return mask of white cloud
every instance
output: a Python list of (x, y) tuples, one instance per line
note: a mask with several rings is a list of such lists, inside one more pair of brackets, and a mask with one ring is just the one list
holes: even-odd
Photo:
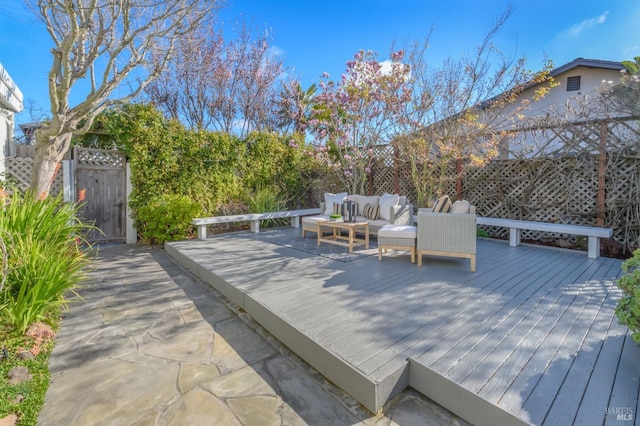
[(379, 63), (381, 67), (379, 72), (383, 75), (390, 75), (392, 72), (392, 64), (393, 64), (392, 60), (388, 59)]
[(283, 49), (277, 46), (270, 46), (269, 49), (268, 48), (270, 54), (276, 57), (280, 57), (285, 56), (285, 53)]
[(568, 34), (573, 35), (578, 35), (584, 31), (597, 25), (603, 24), (606, 21), (609, 11), (605, 11), (605, 12), (598, 16), (597, 17), (584, 20), (574, 25), (568, 30)]

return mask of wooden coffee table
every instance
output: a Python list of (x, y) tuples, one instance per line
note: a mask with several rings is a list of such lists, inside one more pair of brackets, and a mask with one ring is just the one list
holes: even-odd
[[(350, 222), (325, 220), (317, 223), (318, 228), (317, 233), (318, 247), (322, 241), (323, 242), (336, 245), (348, 247), (349, 249), (349, 253), (353, 253), (353, 247), (363, 245), (364, 245), (367, 250), (369, 247), (369, 221)], [(332, 228), (332, 234), (325, 236), (322, 233), (322, 228)], [(356, 230), (361, 230), (364, 234), (364, 239), (356, 237)], [(342, 230), (348, 230), (348, 236), (342, 235)]]

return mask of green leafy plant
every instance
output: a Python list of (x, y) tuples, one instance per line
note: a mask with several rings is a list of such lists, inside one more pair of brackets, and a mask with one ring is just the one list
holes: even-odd
[[(167, 194), (184, 195), (201, 207), (200, 216), (244, 213), (247, 196), (255, 188), (271, 188), (281, 194), (286, 194), (287, 204), (284, 209), (305, 207), (308, 203), (312, 177), (318, 165), (310, 154), (311, 148), (304, 144), (302, 135), (287, 136), (268, 132), (256, 132), (242, 138), (219, 132), (198, 131), (186, 129), (177, 121), (165, 119), (160, 112), (151, 105), (135, 104), (121, 104), (106, 111), (94, 122), (95, 130), (102, 138), (111, 140), (104, 146), (115, 147), (126, 152), (131, 168), (132, 191), (129, 203), (137, 220), (136, 226), (141, 238), (152, 240), (155, 233), (164, 234), (158, 229), (144, 229), (151, 213), (146, 206), (152, 201)], [(92, 145), (92, 140), (75, 139), (76, 143)]]
[[(0, 311), (0, 342), (2, 342), (2, 348), (6, 349), (6, 358), (3, 350), (0, 356), (0, 377), (6, 378), (9, 371), (15, 367), (27, 367), (32, 379), (23, 383), (14, 385), (5, 380), (0, 381), (0, 419), (12, 414), (16, 414), (18, 418), (18, 424), (22, 426), (31, 426), (37, 424), (38, 416), (44, 402), (46, 392), (49, 386), (50, 374), (48, 367), (48, 361), (53, 346), (53, 339), (48, 339), (39, 346), (40, 350), (34, 358), (24, 359), (18, 356), (20, 352), (34, 346), (35, 342), (33, 337), (27, 336), (12, 325), (3, 311)], [(55, 313), (47, 317), (47, 322), (51, 322), (55, 331), (59, 322), (59, 314)]]
[(158, 196), (151, 198), (148, 202), (137, 209), (135, 220), (138, 231), (142, 239), (152, 244), (162, 244), (167, 241), (173, 241), (187, 238), (193, 234), (194, 227), (190, 224), (193, 218), (201, 216), (201, 207), (195, 202), (185, 195), (175, 195), (171, 194)]
[(87, 254), (80, 248), (79, 243), (90, 227), (81, 223), (77, 218), (78, 205), (63, 202), (61, 196), (38, 200), (29, 193), (22, 197), (16, 190), (6, 205), (0, 206), (0, 230), (2, 230), (2, 250), (3, 286), (0, 290), (0, 301), (10, 322), (20, 330), (25, 331), (30, 324), (41, 320), (54, 310), (66, 306), (65, 293), (72, 290), (84, 277), (84, 269), (88, 262)]
[(640, 343), (640, 249), (636, 249), (632, 257), (623, 262), (622, 267), (624, 274), (616, 281), (616, 285), (623, 291), (623, 295), (619, 301), (616, 309), (616, 313), (620, 323), (629, 327), (633, 338), (637, 343)]
[[(247, 197), (247, 201), (249, 212), (254, 213), (276, 212), (286, 210), (287, 200), (276, 190), (268, 188), (258, 188)], [(262, 226), (266, 227), (283, 226), (287, 223), (288, 219), (271, 219), (273, 220), (264, 221)]]
[(477, 236), (483, 238), (489, 238), (490, 236), (486, 230), (479, 228), (477, 230)]

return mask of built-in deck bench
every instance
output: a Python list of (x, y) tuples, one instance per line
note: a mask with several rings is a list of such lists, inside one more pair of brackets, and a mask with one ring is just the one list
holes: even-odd
[(521, 242), (521, 230), (527, 230), (548, 232), (584, 236), (588, 237), (588, 258), (597, 258), (600, 254), (600, 238), (610, 238), (613, 233), (612, 229), (599, 227), (540, 222), (500, 218), (481, 217), (477, 217), (477, 224), (481, 225), (503, 227), (509, 228), (510, 238), (509, 237), (510, 246), (518, 246)]
[(316, 215), (320, 213), (320, 208), (313, 208), (311, 209), (303, 209), (286, 211), (259, 213), (253, 213), (237, 215), (218, 216), (202, 218), (195, 218), (190, 222), (198, 228), (198, 240), (206, 240), (207, 234), (207, 225), (214, 224), (242, 222), (249, 222), (250, 226), (251, 232), (258, 233), (260, 228), (260, 220), (270, 219), (291, 218), (291, 227), (300, 228), (300, 216)]

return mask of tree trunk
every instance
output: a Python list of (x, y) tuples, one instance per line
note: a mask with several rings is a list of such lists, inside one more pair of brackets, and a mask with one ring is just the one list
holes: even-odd
[(36, 133), (36, 140), (35, 157), (30, 188), (33, 194), (42, 199), (47, 197), (60, 166), (60, 162), (70, 147), (71, 133), (66, 133), (55, 136), (48, 136), (39, 130)]

